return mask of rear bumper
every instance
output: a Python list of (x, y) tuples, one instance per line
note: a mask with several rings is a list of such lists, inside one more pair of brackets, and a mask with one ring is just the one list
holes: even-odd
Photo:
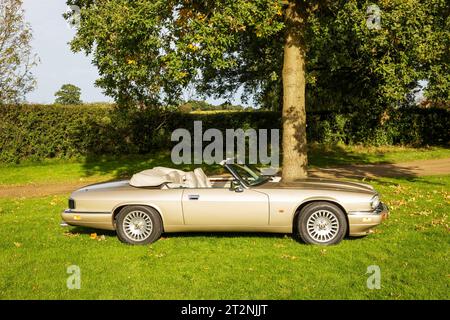
[[(107, 230), (115, 230), (113, 222), (112, 214), (108, 212), (77, 212), (70, 209), (61, 212), (61, 217), (64, 223), (68, 225), (75, 226), (81, 226)], [(65, 226), (62, 223), (61, 226)]]
[(389, 209), (384, 203), (380, 203), (377, 209), (371, 212), (348, 212), (349, 228), (349, 236), (363, 236), (368, 234), (372, 232), (373, 228), (381, 224), (383, 220), (387, 219), (389, 216)]

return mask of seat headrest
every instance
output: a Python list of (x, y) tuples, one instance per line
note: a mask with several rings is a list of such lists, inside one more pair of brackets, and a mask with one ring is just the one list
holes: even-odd
[(185, 175), (185, 180), (184, 182), (186, 187), (189, 188), (195, 188), (199, 187), (199, 183), (197, 178), (196, 175), (192, 172), (187, 172)]
[(201, 168), (196, 168), (194, 171), (194, 173), (198, 181), (199, 185), (199, 187), (206, 188), (212, 187), (211, 186), (211, 184), (208, 178), (204, 172)]

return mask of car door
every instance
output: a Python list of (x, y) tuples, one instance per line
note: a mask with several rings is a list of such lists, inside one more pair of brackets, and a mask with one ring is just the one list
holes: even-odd
[(240, 189), (238, 192), (228, 188), (193, 188), (193, 189), (184, 189), (182, 199), (182, 205), (185, 225), (193, 225), (204, 226), (208, 225), (215, 226), (261, 226), (269, 224), (269, 203), (267, 195), (258, 191), (247, 189)]

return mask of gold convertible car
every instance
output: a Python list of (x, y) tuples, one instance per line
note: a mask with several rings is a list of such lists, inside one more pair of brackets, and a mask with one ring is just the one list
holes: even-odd
[(134, 244), (147, 244), (156, 241), (162, 233), (185, 232), (254, 232), (293, 233), (299, 236), (305, 243), (324, 245), (338, 244), (345, 236), (362, 236), (367, 234), (388, 216), (388, 209), (380, 200), (377, 192), (369, 185), (361, 183), (318, 179), (306, 179), (291, 183), (283, 183), (279, 177), (262, 175), (248, 166), (225, 161), (221, 163), (231, 175), (212, 178), (208, 178), (200, 167), (190, 173), (161, 166), (135, 174), (130, 180), (102, 183), (84, 187), (72, 193), (69, 202), (69, 208), (62, 213), (62, 225), (81, 226), (110, 230), (116, 230), (118, 238), (125, 243)]

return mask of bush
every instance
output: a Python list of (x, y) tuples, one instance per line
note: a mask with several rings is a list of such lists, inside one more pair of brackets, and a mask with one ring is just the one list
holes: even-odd
[[(216, 128), (223, 131), (228, 128), (257, 129), (272, 129), (281, 127), (281, 118), (279, 113), (266, 111), (250, 112), (229, 112), (206, 114), (197, 114), (168, 111), (157, 112), (153, 109), (140, 110), (120, 109), (106, 105), (62, 106), (24, 105), (20, 106), (0, 106), (0, 162), (17, 162), (23, 159), (68, 158), (93, 154), (143, 154), (162, 149), (170, 149), (176, 143), (170, 142), (171, 134), (176, 128), (185, 128), (193, 132), (193, 121), (203, 121), (203, 131), (211, 128)], [(308, 113), (307, 135), (310, 142), (318, 142), (331, 144), (341, 142), (348, 144), (361, 143), (369, 145), (400, 144), (427, 145), (448, 144), (450, 136), (448, 125), (450, 121), (450, 112), (443, 109), (405, 109), (388, 111), (380, 115), (370, 113), (364, 114), (356, 113), (338, 114), (330, 112)]]

